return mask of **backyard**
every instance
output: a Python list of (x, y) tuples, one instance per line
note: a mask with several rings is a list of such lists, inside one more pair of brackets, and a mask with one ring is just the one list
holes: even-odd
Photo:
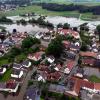
[(12, 69), (10, 69), (12, 68), (8, 69), (4, 75), (0, 77), (0, 81), (3, 82), (4, 82), (8, 81), (11, 77), (11, 75)]

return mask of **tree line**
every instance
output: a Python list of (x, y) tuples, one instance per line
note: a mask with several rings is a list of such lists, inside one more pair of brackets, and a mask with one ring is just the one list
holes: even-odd
[(54, 27), (55, 26), (51, 23), (47, 21), (45, 21), (45, 17), (40, 16), (38, 19), (35, 19), (33, 18), (28, 21), (26, 21), (23, 19), (17, 21), (17, 24), (27, 25), (28, 23), (31, 24), (35, 24), (47, 27), (53, 29)]
[(45, 9), (53, 11), (79, 11), (81, 13), (85, 13), (89, 12), (94, 14), (95, 15), (100, 15), (100, 6), (91, 6), (79, 5), (71, 4), (67, 5), (63, 4), (49, 3), (42, 3), (42, 8)]

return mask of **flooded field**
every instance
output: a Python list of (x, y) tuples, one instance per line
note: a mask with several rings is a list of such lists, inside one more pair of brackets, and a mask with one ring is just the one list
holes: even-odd
[[(65, 23), (69, 23), (71, 27), (77, 27), (82, 24), (84, 23), (88, 23), (88, 25), (91, 29), (95, 29), (98, 24), (100, 24), (100, 21), (87, 21), (81, 20), (77, 18), (70, 18), (58, 16), (53, 17), (49, 16), (45, 18), (45, 21), (47, 21), (53, 24), (54, 24), (55, 28), (57, 24), (58, 25), (60, 23), (64, 24)], [(44, 32), (48, 31), (48, 29), (43, 27), (37, 26), (39, 25), (34, 25), (28, 24), (24, 26), (22, 25), (18, 25), (16, 24), (8, 25), (3, 24), (1, 25), (0, 26), (6, 27), (6, 30), (10, 32), (11, 33), (13, 29), (17, 29), (19, 32), (23, 32), (27, 31), (28, 33), (35, 32), (40, 32), (38, 31)], [(13, 16), (7, 18), (14, 20), (12, 21), (17, 22), (15, 21), (23, 19), (27, 21), (30, 19), (35, 18), (35, 19), (39, 18), (39, 16), (27, 17)]]

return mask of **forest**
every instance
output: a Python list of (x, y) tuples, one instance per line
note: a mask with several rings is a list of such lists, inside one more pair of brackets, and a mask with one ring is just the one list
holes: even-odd
[(42, 3), (42, 8), (45, 9), (52, 11), (77, 11), (81, 13), (88, 13), (89, 12), (94, 14), (95, 15), (100, 15), (100, 6), (92, 6), (78, 5), (71, 4), (67, 5), (63, 4), (49, 3)]

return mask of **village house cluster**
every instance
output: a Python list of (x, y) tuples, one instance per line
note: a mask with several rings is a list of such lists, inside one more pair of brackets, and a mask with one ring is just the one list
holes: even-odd
[[(27, 56), (27, 59), (19, 63), (13, 62), (13, 64), (11, 65), (6, 65), (6, 64), (0, 67), (0, 74), (1, 76), (5, 74), (8, 69), (9, 71), (9, 67), (12, 67), (11, 78), (8, 82), (0, 82), (0, 91), (7, 91), (12, 93), (12, 92), (16, 93), (18, 89), (18, 87), (23, 85), (24, 84), (24, 80), (28, 73), (30, 73), (30, 71), (34, 71), (31, 74), (31, 79), (29, 80), (41, 81), (44, 83), (48, 82), (51, 83), (49, 87), (49, 91), (60, 93), (64, 93), (66, 95), (70, 95), (76, 97), (80, 96), (79, 97), (83, 95), (83, 91), (87, 91), (88, 93), (93, 95), (97, 94), (100, 95), (100, 83), (96, 83), (92, 82), (89, 81), (89, 75), (87, 75), (91, 73), (84, 73), (88, 70), (84, 69), (89, 67), (90, 70), (94, 68), (94, 71), (96, 68), (99, 72), (100, 71), (100, 67), (99, 69), (100, 63), (99, 44), (97, 39), (94, 33), (90, 31), (90, 33), (89, 37), (90, 37), (92, 42), (91, 43), (88, 47), (88, 50), (86, 51), (81, 51), (82, 42), (81, 37), (79, 33), (79, 31), (75, 31), (72, 29), (66, 29), (60, 28), (55, 31), (53, 30), (49, 30), (48, 32), (44, 33), (41, 32), (33, 36), (41, 41), (41, 43), (39, 46), (38, 44), (39, 50), (33, 53), (29, 53)], [(20, 48), (22, 42), (25, 38), (29, 36), (27, 32), (21, 33), (17, 33), (19, 32), (15, 33), (14, 33), (9, 36), (2, 42), (2, 40), (1, 39), (0, 46), (0, 56), (2, 56), (8, 53), (10, 49), (14, 46)], [(73, 37), (71, 41), (69, 40), (63, 40), (62, 43), (63, 51), (60, 57), (61, 58), (57, 58), (53, 55), (46, 55), (45, 50), (48, 46), (49, 43), (56, 38), (57, 35), (64, 36), (69, 36)], [(33, 100), (32, 98), (39, 95), (40, 97), (40, 91), (35, 87), (30, 87), (32, 88), (28, 88), (25, 95), (25, 100)], [(0, 37), (1, 36), (6, 34), (0, 33)], [(37, 46), (37, 45), (33, 46), (31, 47), (33, 48)], [(33, 94), (31, 93), (33, 90)]]

